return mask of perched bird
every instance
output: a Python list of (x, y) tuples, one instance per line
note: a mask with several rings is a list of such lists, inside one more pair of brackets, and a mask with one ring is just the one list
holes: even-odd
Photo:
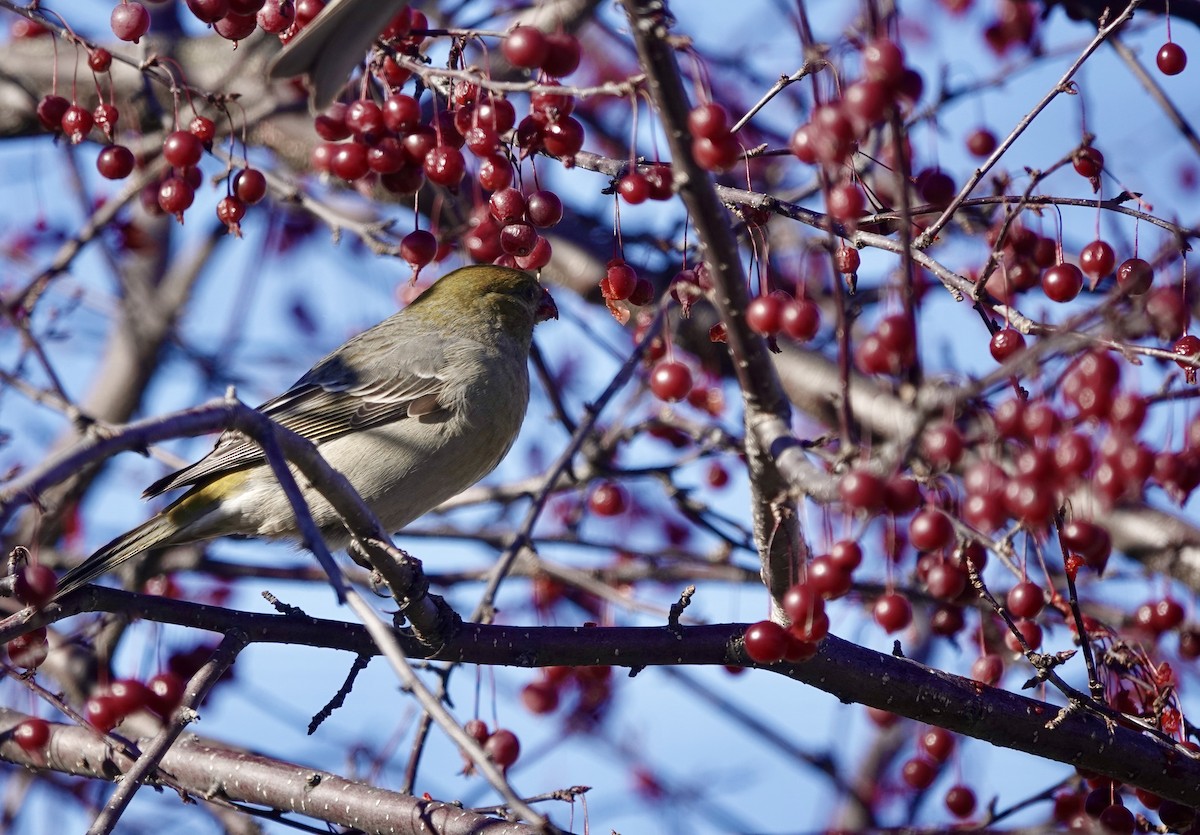
[[(316, 444), (326, 461), (346, 477), (390, 532), (397, 530), (491, 472), (509, 450), (524, 419), (529, 396), (528, 359), (535, 324), (558, 315), (550, 294), (528, 273), (495, 265), (463, 267), (441, 278), (403, 310), (346, 342), (320, 361), (284, 393), (259, 407), (265, 415)], [(298, 539), (293, 511), (258, 445), (240, 433), (227, 430), (207, 457), (149, 486), (146, 498), (185, 486), (192, 488), (143, 525), (116, 538), (62, 577), (56, 598), (72, 591), (148, 549), (232, 535)], [(312, 487), (304, 487), (305, 498), (328, 546), (333, 549), (345, 547), (350, 537), (332, 508)]]

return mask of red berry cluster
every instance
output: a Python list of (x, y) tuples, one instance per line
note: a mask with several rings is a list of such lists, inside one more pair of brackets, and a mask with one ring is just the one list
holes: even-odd
[(565, 695), (574, 693), (575, 699), (570, 709), (568, 723), (583, 728), (594, 725), (611, 704), (613, 691), (612, 667), (597, 665), (576, 667), (556, 666), (544, 668), (539, 677), (522, 688), (521, 699), (527, 710), (538, 715), (547, 715), (559, 709)]
[[(987, 239), (988, 245), (999, 250), (999, 267), (988, 277), (985, 287), (990, 294), (1004, 303), (1011, 303), (1018, 294), (1036, 288), (1042, 280), (1042, 270), (1054, 267), (1058, 260), (1055, 239), (1039, 235), (1030, 228), (1014, 222), (1001, 240), (1002, 227), (991, 229)], [(1065, 301), (1075, 297), (1071, 294), (1069, 298), (1055, 299)]]
[[(939, 727), (928, 727), (918, 739), (918, 753), (903, 763), (901, 767), (901, 779), (912, 789), (922, 791), (929, 788), (955, 750), (956, 741), (952, 732)], [(975, 805), (974, 793), (966, 786), (956, 786), (947, 794), (946, 801), (948, 807), (957, 817), (967, 817), (973, 813)]]
[(917, 348), (915, 327), (909, 317), (901, 312), (883, 317), (873, 331), (857, 342), (854, 351), (855, 366), (864, 374), (878, 374), (899, 375), (911, 369), (917, 358)]
[[(1156, 814), (1165, 829), (1175, 832), (1188, 832), (1197, 819), (1195, 810), (1182, 804), (1161, 798), (1143, 789), (1134, 789), (1131, 798), (1129, 788), (1100, 775), (1080, 772), (1085, 782), (1080, 789), (1063, 791), (1054, 796), (1053, 817), (1056, 822), (1073, 831), (1097, 830), (1116, 835), (1131, 835), (1140, 829), (1133, 811), (1124, 805), (1135, 798), (1146, 809)], [(1184, 741), (1183, 746), (1193, 747), (1193, 743)], [(1151, 820), (1150, 827), (1155, 828)]]
[(45, 627), (40, 627), (10, 640), (5, 644), (5, 649), (12, 664), (28, 670), (37, 669), (45, 660), (49, 651), (47, 631)]
[(999, 0), (996, 10), (997, 14), (995, 19), (984, 28), (984, 39), (988, 46), (998, 55), (1004, 55), (1011, 49), (1031, 44), (1034, 38), (1039, 11), (1027, 0)]
[(536, 27), (520, 25), (512, 30), (502, 43), (502, 52), (506, 59), (515, 66), (526, 69), (539, 69), (548, 76), (558, 78), (570, 75), (578, 68), (581, 58), (581, 48), (578, 40), (571, 34), (562, 32), (544, 33)]
[[(921, 95), (923, 82), (918, 72), (906, 66), (903, 50), (889, 38), (878, 38), (865, 44), (862, 50), (862, 77), (845, 88), (842, 98), (815, 108), (808, 122), (795, 130), (790, 141), (791, 152), (804, 163), (824, 165), (835, 182), (826, 196), (827, 210), (833, 218), (843, 223), (854, 223), (866, 209), (865, 195), (859, 186), (843, 174), (843, 169), (856, 149), (858, 141), (874, 126), (885, 120), (895, 107), (915, 102)], [(940, 172), (931, 185), (931, 191), (941, 196), (945, 182)]]
[(114, 682), (103, 691), (92, 696), (86, 700), (83, 713), (88, 722), (99, 731), (108, 732), (128, 716), (142, 709), (147, 709), (165, 719), (171, 716), (182, 700), (185, 688), (185, 680), (175, 673), (168, 671), (157, 674), (144, 683), (136, 679), (124, 679)]
[(829, 632), (829, 619), (825, 609), (825, 601), (840, 598), (851, 590), (854, 570), (862, 563), (862, 551), (856, 542), (844, 540), (834, 544), (829, 553), (815, 557), (807, 563), (804, 580), (791, 586), (784, 594), (781, 605), (791, 624), (786, 628), (772, 621), (761, 621), (748, 627), (744, 636), (746, 652), (757, 663), (769, 664), (784, 661), (794, 663), (806, 660), (816, 654), (820, 643)]
[(764, 336), (775, 336), (782, 333), (799, 342), (809, 341), (817, 334), (820, 324), (820, 309), (816, 303), (804, 297), (796, 298), (785, 292), (777, 290), (769, 294), (754, 298), (746, 308), (746, 321), (751, 329)]
[[(473, 719), (464, 724), (464, 730), (480, 745), (491, 760), (504, 772), (516, 762), (520, 753), (520, 743), (518, 737), (512, 731), (505, 729), (490, 730), (482, 720)], [(473, 774), (473, 765), (467, 758), (463, 774)]]
[(706, 170), (716, 172), (728, 171), (741, 158), (742, 152), (741, 144), (732, 132), (729, 114), (724, 106), (715, 101), (693, 107), (688, 116), (687, 125), (692, 138), (692, 154), (697, 164)]
[(647, 200), (662, 201), (671, 199), (673, 195), (671, 167), (667, 164), (656, 163), (639, 169), (631, 166), (631, 170), (620, 178), (617, 183), (617, 191), (626, 202), (632, 205), (641, 204)]
[(600, 288), (603, 298), (608, 302), (625, 300), (636, 306), (642, 306), (652, 303), (654, 296), (653, 286), (647, 278), (638, 275), (634, 269), (621, 258), (614, 258), (608, 262), (605, 276), (600, 282)]

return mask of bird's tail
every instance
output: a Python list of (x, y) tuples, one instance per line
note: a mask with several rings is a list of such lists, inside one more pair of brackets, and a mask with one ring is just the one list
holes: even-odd
[(180, 529), (167, 513), (160, 513), (138, 527), (119, 536), (98, 550), (82, 563), (68, 571), (59, 581), (55, 600), (87, 584), (101, 575), (111, 571), (131, 558), (167, 541)]

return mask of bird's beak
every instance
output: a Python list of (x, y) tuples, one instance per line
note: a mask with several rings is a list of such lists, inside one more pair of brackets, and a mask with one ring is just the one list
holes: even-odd
[(543, 287), (543, 293), (535, 312), (535, 316), (537, 323), (550, 319), (559, 319), (559, 314), (558, 309), (550, 293)]

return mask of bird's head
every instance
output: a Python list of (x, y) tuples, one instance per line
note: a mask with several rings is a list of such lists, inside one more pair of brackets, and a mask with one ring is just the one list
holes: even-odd
[(495, 265), (476, 265), (458, 269), (439, 279), (411, 304), (409, 309), (419, 309), (422, 314), (450, 326), (468, 328), (475, 322), (489, 327), (498, 327), (511, 336), (529, 336), (536, 323), (558, 317), (558, 309), (548, 291), (530, 274), (519, 270)]

